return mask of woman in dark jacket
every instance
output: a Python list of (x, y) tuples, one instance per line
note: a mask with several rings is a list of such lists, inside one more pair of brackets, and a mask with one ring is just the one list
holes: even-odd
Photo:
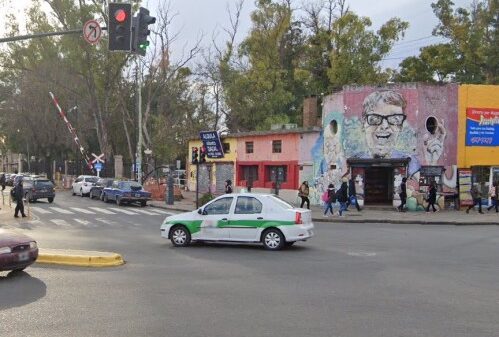
[(429, 211), (430, 206), (432, 206), (433, 212), (436, 212), (435, 204), (437, 195), (437, 189), (435, 181), (430, 184), (429, 190), (428, 203), (426, 210), (427, 214)]
[(337, 199), (340, 204), (339, 213), (340, 216), (343, 217), (343, 211), (345, 211), (347, 206), (346, 205), (346, 204), (348, 200), (348, 185), (346, 181), (343, 181), (343, 182), (340, 188), (337, 193)]

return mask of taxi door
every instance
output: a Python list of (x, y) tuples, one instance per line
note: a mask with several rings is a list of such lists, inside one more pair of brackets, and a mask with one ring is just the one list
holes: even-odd
[(233, 241), (259, 241), (259, 237), (260, 229), (266, 220), (263, 211), (263, 205), (261, 201), (255, 197), (251, 196), (238, 196), (236, 202), (234, 210), (230, 218), (229, 228), (230, 240)]
[(234, 197), (224, 197), (215, 200), (204, 207), (201, 217), (202, 218), (202, 222), (200, 226), (199, 239), (212, 240), (229, 240), (229, 232), (228, 227), (230, 222), (229, 219)]

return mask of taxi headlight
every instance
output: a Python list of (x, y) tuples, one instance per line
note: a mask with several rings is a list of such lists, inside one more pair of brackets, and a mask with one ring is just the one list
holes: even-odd
[(31, 243), (30, 241), (30, 249), (35, 249), (37, 248), (37, 244), (36, 241), (32, 241)]
[(0, 254), (7, 254), (11, 253), (11, 248), (9, 247), (0, 247)]

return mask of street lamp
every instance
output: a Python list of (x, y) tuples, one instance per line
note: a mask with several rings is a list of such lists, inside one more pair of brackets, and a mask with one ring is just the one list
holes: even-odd
[(149, 167), (150, 157), (152, 153), (152, 150), (148, 148), (144, 150), (144, 154), (146, 155), (146, 165), (147, 163), (146, 170), (146, 178), (148, 177), (149, 173)]

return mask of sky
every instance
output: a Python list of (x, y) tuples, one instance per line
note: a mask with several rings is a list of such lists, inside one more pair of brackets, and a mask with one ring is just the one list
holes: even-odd
[[(419, 54), (419, 47), (442, 41), (439, 37), (432, 37), (431, 33), (437, 22), (431, 8), (431, 3), (437, 0), (347, 0), (351, 10), (359, 15), (370, 17), (373, 23), (373, 29), (377, 29), (389, 19), (395, 16), (409, 22), (410, 26), (405, 35), (404, 39), (396, 44), (391, 54), (386, 57), (383, 66), (395, 68), (406, 57)], [(170, 3), (170, 10), (175, 16), (172, 23), (172, 30), (179, 33), (176, 43), (179, 50), (192, 45), (200, 35), (204, 36), (203, 45), (208, 48), (212, 37), (217, 31), (221, 42), (223, 37), (222, 28), (229, 28), (227, 6), (234, 9), (235, 0), (147, 0), (142, 2), (143, 6), (149, 8), (153, 17), (155, 11), (159, 4)], [(241, 20), (241, 24), (238, 36), (239, 41), (244, 37), (251, 27), (250, 12), (255, 9), (254, 0), (245, 0)], [(31, 0), (0, 0), (0, 7), (3, 13), (14, 12), (22, 19), (23, 8), (27, 7)], [(472, 0), (453, 0), (457, 7), (469, 7)], [(0, 37), (4, 37), (4, 15), (0, 13)], [(300, 5), (303, 1), (315, 2), (320, 0), (294, 0), (293, 4)], [(172, 55), (175, 57), (175, 50)]]

